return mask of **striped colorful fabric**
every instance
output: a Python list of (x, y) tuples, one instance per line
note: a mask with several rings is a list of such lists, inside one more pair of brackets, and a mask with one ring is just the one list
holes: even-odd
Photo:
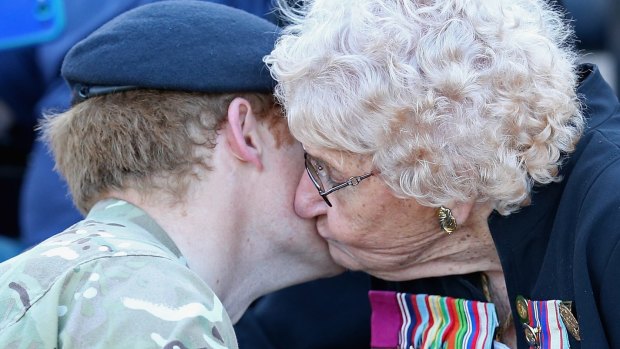
[(418, 295), (385, 291), (370, 291), (369, 296), (372, 308), (371, 323), (371, 348), (408, 349), (431, 348), (464, 349), (493, 348), (493, 336), (498, 323), (494, 305), (489, 303), (422, 294)]
[(568, 336), (568, 332), (561, 318), (559, 309), (561, 301), (557, 300), (543, 301), (534, 301), (528, 300), (529, 325), (533, 328), (537, 328), (540, 330), (538, 337), (539, 349), (561, 349), (570, 348)]

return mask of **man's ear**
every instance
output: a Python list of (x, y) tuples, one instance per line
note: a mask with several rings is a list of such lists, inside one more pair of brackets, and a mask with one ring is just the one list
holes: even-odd
[(261, 159), (261, 151), (260, 140), (258, 130), (258, 122), (253, 112), (249, 101), (240, 97), (233, 99), (228, 108), (228, 114), (227, 116), (228, 124), (225, 130), (225, 134), (229, 147), (236, 158), (244, 162), (248, 162), (256, 166), (258, 170), (263, 170), (263, 165)]

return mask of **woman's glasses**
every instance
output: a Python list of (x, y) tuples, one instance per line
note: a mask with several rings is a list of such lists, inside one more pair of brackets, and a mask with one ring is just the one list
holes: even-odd
[(304, 153), (305, 167), (311, 180), (321, 196), (330, 208), (332, 205), (328, 199), (327, 195), (348, 186), (356, 186), (363, 180), (373, 175), (372, 171), (363, 175), (351, 177), (347, 180), (345, 182), (333, 184), (330, 189), (325, 190), (324, 182), (329, 183), (333, 183), (325, 167), (321, 161), (312, 157), (309, 153)]

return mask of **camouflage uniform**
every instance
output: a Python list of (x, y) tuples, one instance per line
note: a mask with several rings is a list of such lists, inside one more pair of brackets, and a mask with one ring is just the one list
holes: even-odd
[(175, 245), (161, 228), (146, 213), (125, 201), (105, 200), (95, 206), (85, 220), (24, 253), (0, 265), (0, 348), (213, 348), (238, 348), (231, 322), (220, 301), (206, 284), (190, 270)]

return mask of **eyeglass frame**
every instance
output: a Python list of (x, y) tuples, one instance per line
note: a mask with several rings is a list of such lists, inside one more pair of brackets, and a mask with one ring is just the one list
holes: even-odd
[[(304, 156), (305, 164), (306, 171), (311, 181), (319, 193), (319, 194), (327, 204), (330, 208), (332, 205), (327, 196), (328, 195), (336, 191), (344, 188), (350, 186), (357, 186), (362, 180), (366, 179), (375, 174), (376, 173), (371, 172), (358, 176), (352, 176), (347, 180), (334, 186), (327, 190), (321, 189), (324, 186), (316, 180), (321, 181), (319, 176), (318, 171), (310, 161), (311, 161), (312, 156), (306, 152), (304, 152)], [(316, 174), (317, 178), (315, 179), (311, 172), (310, 168), (312, 168)]]

